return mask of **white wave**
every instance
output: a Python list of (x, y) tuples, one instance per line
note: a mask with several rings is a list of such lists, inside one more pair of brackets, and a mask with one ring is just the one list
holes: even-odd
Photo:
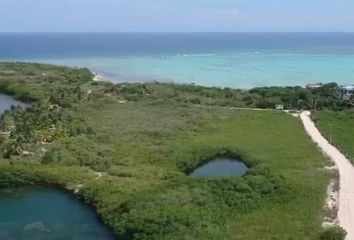
[(180, 54), (176, 56), (181, 57), (208, 57), (215, 56), (218, 54), (184, 54), (180, 55)]
[(258, 51), (254, 51), (256, 52), (247, 52), (239, 53), (242, 55), (261, 55), (262, 53)]

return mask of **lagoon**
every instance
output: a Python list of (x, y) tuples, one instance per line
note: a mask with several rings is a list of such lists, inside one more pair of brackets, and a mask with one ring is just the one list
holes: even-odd
[(63, 240), (67, 239), (84, 240), (112, 240), (116, 238), (113, 235), (107, 228), (98, 218), (95, 212), (89, 205), (85, 204), (74, 196), (61, 190), (47, 187), (23, 187), (21, 188), (16, 188), (0, 190), (0, 239), (13, 240)]
[[(112, 240), (116, 238), (98, 218), (94, 210), (88, 205), (83, 203), (74, 196), (66, 192), (57, 189), (44, 187), (24, 187), (18, 188), (4, 189), (0, 190), (0, 239), (13, 240), (62, 240), (66, 239), (85, 240)], [(12, 98), (14, 97), (4, 94), (0, 94), (0, 114), (12, 106), (20, 106), (25, 107), (29, 105), (25, 103)]]

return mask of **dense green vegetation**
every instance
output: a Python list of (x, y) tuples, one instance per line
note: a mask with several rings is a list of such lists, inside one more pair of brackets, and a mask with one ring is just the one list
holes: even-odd
[(320, 240), (345, 240), (346, 235), (347, 235), (345, 230), (343, 228), (339, 227), (331, 227), (326, 229), (325, 229), (321, 232), (320, 236)]
[[(0, 187), (16, 186), (26, 184), (51, 184), (80, 189), (83, 197), (96, 207), (98, 213), (120, 239), (213, 239), (272, 240), (315, 239), (320, 236), (323, 207), (329, 176), (323, 169), (326, 160), (302, 130), (301, 123), (295, 118), (282, 112), (241, 110), (229, 107), (255, 107), (262, 99), (262, 94), (229, 89), (207, 88), (197, 86), (154, 83), (146, 84), (116, 84), (91, 81), (93, 75), (87, 70), (36, 64), (2, 63), (0, 67), (0, 88), (23, 99), (30, 99), (35, 102), (27, 109), (13, 108), (3, 114), (0, 127), (2, 156), (0, 160)], [(244, 160), (250, 168), (244, 177), (194, 179), (187, 176), (190, 171), (215, 156), (237, 157)]]
[(319, 128), (326, 138), (343, 151), (344, 154), (354, 163), (354, 147), (353, 143), (354, 135), (354, 129), (353, 125), (354, 117), (354, 112), (351, 110), (347, 110), (345, 111), (328, 111), (316, 112), (313, 114), (313, 118)]
[(338, 110), (350, 108), (352, 106), (350, 102), (342, 99), (339, 87), (336, 83), (325, 84), (321, 89), (311, 89), (300, 87), (262, 87), (249, 90), (250, 91), (226, 88), (208, 88), (200, 86), (188, 85), (161, 84), (127, 85), (112, 85), (106, 90), (108, 94), (124, 95), (124, 98), (130, 101), (151, 100), (153, 99), (162, 101), (167, 100), (172, 100), (175, 102), (222, 106), (258, 108), (267, 108), (274, 109), (277, 104), (282, 104), (287, 109), (305, 109), (316, 110), (327, 109)]
[(259, 101), (256, 104), (257, 107), (262, 108), (273, 108), (277, 104), (284, 104), (285, 108), (290, 109), (300, 109), (319, 110), (326, 109), (339, 110), (346, 109), (352, 107), (351, 103), (347, 100), (343, 100), (341, 97), (341, 92), (339, 86), (335, 83), (329, 83), (318, 89), (311, 89), (299, 87), (268, 87), (251, 89), (249, 92), (258, 96), (261, 96)]
[(79, 91), (84, 85), (92, 80), (93, 74), (86, 69), (75, 69), (64, 67), (57, 67), (53, 68), (51, 65), (41, 64), (13, 63), (0, 63), (0, 90), (1, 92), (13, 95), (18, 99), (25, 100), (34, 100), (49, 101), (54, 104), (57, 103), (63, 105), (70, 104), (79, 101), (81, 92)]

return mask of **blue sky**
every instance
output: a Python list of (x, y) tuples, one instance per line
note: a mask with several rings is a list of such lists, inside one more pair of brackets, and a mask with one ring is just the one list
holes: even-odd
[(175, 31), (262, 31), (354, 31), (354, 0), (349, 0), (0, 0), (0, 32), (104, 32), (127, 31), (150, 31), (154, 32)]

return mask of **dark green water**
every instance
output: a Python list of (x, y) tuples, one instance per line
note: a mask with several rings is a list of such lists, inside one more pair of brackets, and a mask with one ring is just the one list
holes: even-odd
[(107, 228), (97, 217), (93, 209), (80, 201), (72, 195), (63, 191), (52, 188), (42, 187), (25, 187), (12, 189), (0, 190), (0, 239), (3, 240), (111, 240), (115, 239), (111, 232)]
[(190, 176), (195, 177), (224, 177), (239, 176), (243, 176), (246, 172), (248, 168), (247, 167), (243, 162), (235, 159), (225, 158), (216, 158), (204, 165), (196, 169)]

